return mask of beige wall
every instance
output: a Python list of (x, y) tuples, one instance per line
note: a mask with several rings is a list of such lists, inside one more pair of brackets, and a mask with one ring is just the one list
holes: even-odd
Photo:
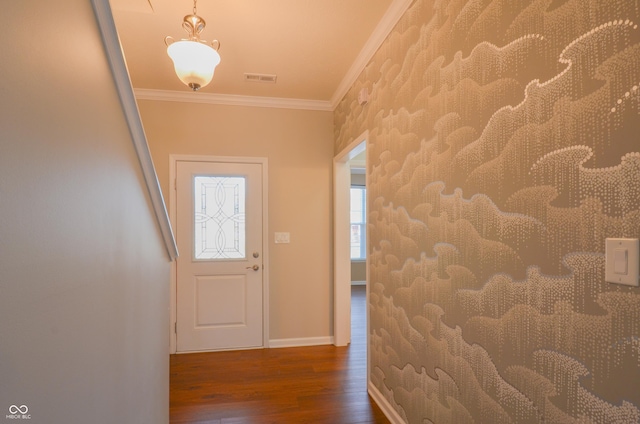
[(366, 281), (366, 261), (357, 261), (351, 260), (351, 282), (361, 282)]
[[(268, 157), (269, 185), (270, 311), (270, 339), (283, 339), (317, 337), (329, 337), (332, 333), (332, 238), (331, 233), (333, 129), (332, 114), (328, 112), (196, 104), (139, 100), (139, 107), (165, 197), (168, 201), (169, 154)], [(273, 244), (273, 232), (291, 232), (291, 244)]]
[[(50, 2), (29, 0), (4, 3), (0, 19), (0, 38), (7, 43), (0, 64), (2, 79), (0, 102), (0, 417), (9, 413), (10, 405), (27, 405), (32, 423), (168, 423), (169, 376), (168, 337), (169, 262), (112, 80), (89, 1), (69, 0)], [(30, 22), (29, 33), (25, 34), (24, 21)]]
[[(335, 111), (336, 153), (367, 129), (370, 306), (369, 363), (372, 383), (402, 420), (412, 423), (632, 423), (640, 422), (640, 389), (638, 376), (640, 328), (640, 288), (607, 283), (604, 279), (605, 238), (613, 237), (640, 238), (640, 88), (640, 10), (637, 2), (625, 0), (589, 0), (535, 1), (415, 0)], [(360, 88), (368, 87), (371, 99), (364, 107), (357, 104)]]

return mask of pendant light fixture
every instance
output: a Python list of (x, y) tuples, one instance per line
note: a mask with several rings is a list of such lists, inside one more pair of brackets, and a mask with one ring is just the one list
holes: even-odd
[(197, 15), (196, 4), (197, 0), (193, 1), (193, 13), (184, 17), (182, 25), (183, 29), (187, 32), (189, 38), (176, 41), (170, 36), (165, 37), (165, 43), (167, 46), (167, 53), (173, 61), (176, 74), (181, 81), (195, 91), (209, 84), (213, 76), (215, 68), (220, 62), (220, 56), (218, 53), (220, 46), (219, 40), (214, 40), (210, 43), (200, 39), (200, 34), (204, 29), (206, 25), (205, 21)]

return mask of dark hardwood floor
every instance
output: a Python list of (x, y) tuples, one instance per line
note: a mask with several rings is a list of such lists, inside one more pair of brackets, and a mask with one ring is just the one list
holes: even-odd
[(389, 423), (386, 417), (369, 397), (366, 388), (366, 333), (364, 286), (355, 286), (352, 291), (352, 344), (348, 347), (323, 346), (172, 355), (170, 377), (170, 422), (175, 424), (182, 423), (317, 423)]

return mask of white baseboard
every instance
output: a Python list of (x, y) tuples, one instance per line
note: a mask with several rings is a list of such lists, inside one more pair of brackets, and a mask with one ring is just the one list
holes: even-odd
[(361, 281), (355, 280), (357, 281), (351, 281), (351, 285), (353, 286), (357, 286), (366, 285), (366, 281)]
[(374, 385), (370, 381), (368, 384), (368, 392), (375, 402), (380, 408), (387, 418), (393, 424), (405, 424), (404, 420), (389, 403), (386, 399)]
[(328, 345), (333, 344), (334, 340), (333, 336), (327, 336), (325, 337), (296, 338), (280, 339), (273, 339), (269, 341), (269, 347), (272, 348), (299, 347), (305, 346)]

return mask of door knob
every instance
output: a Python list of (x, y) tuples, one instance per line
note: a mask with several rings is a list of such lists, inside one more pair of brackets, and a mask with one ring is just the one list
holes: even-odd
[(260, 266), (256, 264), (250, 267), (246, 267), (246, 269), (251, 269), (255, 271), (258, 271), (260, 268)]

